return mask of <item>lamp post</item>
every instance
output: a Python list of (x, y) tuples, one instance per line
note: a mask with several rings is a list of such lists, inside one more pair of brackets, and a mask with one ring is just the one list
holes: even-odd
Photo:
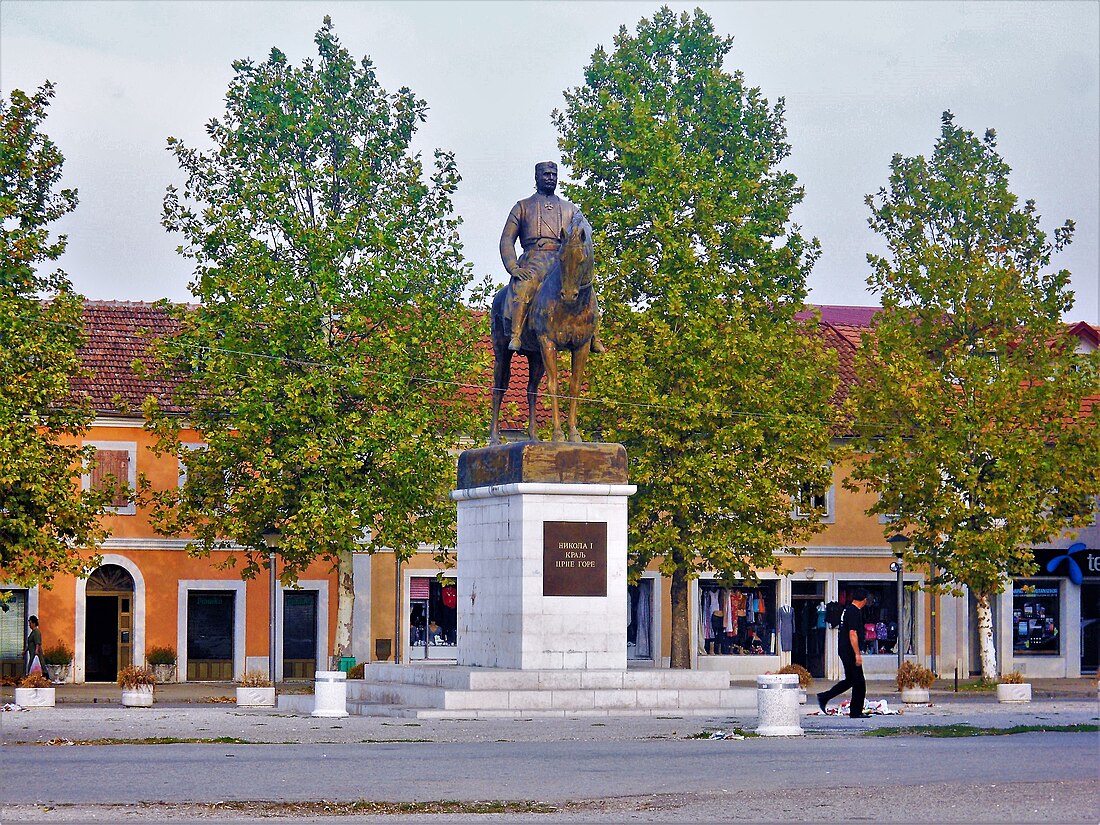
[(270, 594), (270, 603), (269, 654), (269, 679), (272, 685), (275, 685), (276, 669), (276, 605), (278, 581), (276, 567), (276, 552), (281, 540), (281, 533), (277, 527), (271, 527), (262, 534), (264, 542), (269, 552)]
[(909, 543), (909, 539), (900, 533), (886, 539), (892, 549), (895, 559), (889, 568), (897, 574), (897, 651), (898, 667), (900, 668), (903, 662), (904, 650), (904, 583), (903, 577), (904, 571), (903, 559), (905, 550)]

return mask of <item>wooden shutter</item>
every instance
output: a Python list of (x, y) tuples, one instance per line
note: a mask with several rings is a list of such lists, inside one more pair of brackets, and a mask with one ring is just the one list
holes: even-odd
[[(116, 450), (98, 449), (96, 453), (96, 466), (91, 473), (91, 485), (93, 489), (103, 489), (109, 486), (126, 485), (129, 479), (129, 466), (130, 456), (128, 450)], [(109, 505), (116, 507), (126, 507), (131, 503), (127, 491), (119, 490), (115, 494)]]

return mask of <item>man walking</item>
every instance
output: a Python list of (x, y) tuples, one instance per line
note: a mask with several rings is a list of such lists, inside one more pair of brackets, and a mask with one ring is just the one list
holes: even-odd
[(821, 711), (825, 712), (829, 700), (851, 689), (850, 718), (862, 718), (866, 691), (866, 684), (863, 671), (860, 636), (863, 628), (862, 609), (868, 600), (868, 592), (861, 587), (853, 592), (851, 600), (842, 613), (838, 643), (838, 652), (844, 668), (844, 678), (827, 691), (816, 694)]

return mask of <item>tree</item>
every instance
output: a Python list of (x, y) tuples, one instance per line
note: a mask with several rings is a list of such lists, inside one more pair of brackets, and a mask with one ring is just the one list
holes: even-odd
[(1052, 241), (1041, 228), (1035, 202), (1027, 200), (1021, 208), (1009, 188), (1009, 167), (998, 154), (992, 129), (981, 138), (958, 126), (947, 111), (931, 158), (893, 156), (888, 186), (867, 197), (871, 227), (885, 238), (890, 256), (869, 255), (871, 289), (881, 296), (883, 311), (856, 369), (863, 381), (850, 396), (861, 424), (854, 446), (864, 457), (851, 477), (880, 496), (869, 512), (894, 515), (886, 530), (910, 536), (907, 564), (931, 564), (938, 571), (933, 588), (967, 586), (976, 596), (983, 679), (992, 680), (997, 674), (990, 598), (1002, 591), (1008, 578), (1035, 571), (1032, 546), (1091, 523), (1100, 486), (1100, 433), (1097, 410), (1085, 407), (1085, 398), (1100, 391), (1097, 357), (1074, 354), (1077, 342), (1060, 319), (1074, 304), (1067, 271), (1047, 272), (1052, 255), (1071, 241), (1073, 222), (1055, 229)]
[(80, 547), (94, 550), (105, 534), (98, 522), (108, 491), (81, 491), (74, 481), (74, 470), (91, 461), (95, 452), (74, 444), (95, 416), (88, 399), (72, 396), (69, 382), (81, 369), (77, 348), (83, 343), (82, 302), (63, 271), (39, 272), (39, 266), (58, 259), (66, 247), (66, 236), (50, 237), (50, 225), (76, 208), (77, 191), (57, 188), (62, 176), (63, 155), (41, 128), (55, 91), (48, 80), (32, 97), (13, 89), (9, 101), (0, 96), (0, 569), (4, 578), (27, 585), (48, 585), (59, 573), (80, 574), (88, 561), (79, 554)]
[(721, 68), (733, 40), (716, 36), (710, 18), (700, 11), (678, 17), (666, 7), (639, 23), (634, 35), (621, 27), (611, 54), (598, 47), (585, 71), (585, 84), (566, 93), (566, 111), (554, 113), (563, 158), (576, 182), (565, 190), (581, 207), (595, 229), (598, 284), (610, 351), (591, 363), (591, 396), (621, 402), (586, 406), (587, 423), (627, 447), (637, 492), (630, 504), (631, 570), (635, 576), (657, 557), (672, 583), (672, 667), (690, 667), (689, 582), (702, 570), (715, 570), (727, 583), (768, 566), (778, 570), (777, 552), (812, 535), (819, 520), (794, 518), (791, 496), (805, 485), (822, 490), (829, 484), (829, 402), (836, 374), (817, 337), (794, 317), (803, 304), (806, 277), (819, 252), (817, 240), (806, 241), (788, 219), (803, 194), (793, 175), (778, 168), (788, 153), (782, 100), (773, 106), (737, 72), (731, 75)]
[[(169, 146), (187, 177), (183, 192), (170, 186), (164, 201), (164, 226), (185, 236), (180, 252), (196, 262), (191, 290), (201, 303), (195, 308), (177, 307), (182, 331), (160, 347), (169, 367), (185, 377), (177, 398), (192, 410), (185, 422), (166, 415), (151, 401), (145, 406), (160, 448), (180, 455), (188, 469), (182, 489), (152, 494), (158, 529), (170, 534), (190, 529), (197, 555), (226, 548), (247, 579), (268, 563), (263, 534), (271, 526), (281, 530), (281, 580), (289, 585), (315, 558), (333, 562), (338, 571), (337, 656), (350, 655), (353, 552), (386, 547), (406, 559), (422, 545), (453, 546), (453, 513), (446, 494), (453, 481), (453, 450), (462, 434), (476, 429), (457, 389), (479, 362), (473, 347), (462, 344), (481, 334), (461, 300), (472, 276), (462, 258), (450, 198), (460, 180), (453, 156), (437, 150), (430, 180), (409, 146), (427, 106), (406, 87), (391, 95), (380, 86), (369, 57), (357, 63), (340, 44), (327, 17), (314, 38), (319, 57), (293, 67), (277, 48), (264, 63), (238, 60), (228, 89), (225, 115), (206, 126), (215, 149), (204, 154), (170, 137)], [(196, 428), (205, 447), (189, 451), (179, 438), (184, 425)]]

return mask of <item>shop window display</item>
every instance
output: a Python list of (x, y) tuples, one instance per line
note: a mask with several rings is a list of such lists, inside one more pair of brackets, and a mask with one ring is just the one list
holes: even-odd
[(628, 585), (628, 607), (627, 652), (628, 659), (652, 659), (652, 615), (653, 579), (640, 579), (638, 585)]
[(1036, 579), (1016, 579), (1013, 585), (1013, 655), (1045, 654), (1056, 655), (1060, 652), (1059, 631), (1060, 601), (1060, 589), (1057, 581)]
[[(869, 594), (868, 600), (863, 609), (863, 623), (862, 654), (867, 655), (897, 654), (899, 620), (896, 583), (865, 581), (843, 581), (839, 583), (838, 600), (842, 606), (848, 603), (850, 594), (858, 588), (864, 588)], [(906, 655), (912, 655), (915, 624), (915, 594), (907, 589), (904, 594), (905, 603), (904, 619), (905, 623)]]
[(725, 587), (714, 581), (699, 581), (699, 628), (700, 652), (705, 655), (761, 655), (777, 653), (775, 626), (776, 614), (776, 581), (762, 581), (752, 586)]
[(457, 618), (455, 586), (452, 579), (444, 583), (433, 577), (412, 577), (410, 584), (410, 647), (421, 649), (421, 654), (411, 653), (411, 658), (441, 658), (430, 650), (438, 649), (443, 658), (454, 657), (454, 651), (446, 652), (447, 647), (453, 649), (457, 642)]

